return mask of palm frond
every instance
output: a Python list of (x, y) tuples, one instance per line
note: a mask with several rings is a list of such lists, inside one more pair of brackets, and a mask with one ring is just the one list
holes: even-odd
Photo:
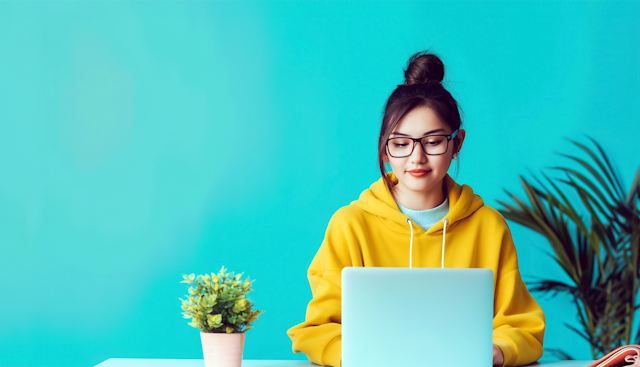
[[(573, 284), (547, 279), (539, 278), (531, 284), (531, 291), (555, 296), (560, 293), (569, 294), (573, 299), (581, 329), (569, 324), (565, 325), (589, 342), (594, 359), (619, 345), (631, 343), (634, 316), (640, 305), (635, 304), (640, 285), (640, 167), (637, 171), (629, 192), (625, 194), (618, 175), (601, 146), (594, 139), (589, 138), (596, 147), (595, 151), (581, 143), (568, 139), (589, 157), (593, 163), (579, 157), (560, 153), (578, 168), (556, 166), (550, 169), (565, 174), (560, 178), (551, 178), (542, 172), (542, 180), (534, 176), (532, 181), (536, 187), (523, 177), (518, 177), (525, 193), (526, 201), (505, 190), (514, 204), (496, 201), (505, 208), (499, 210), (506, 218), (542, 234), (549, 242), (552, 252), (544, 251), (553, 258), (571, 279)], [(567, 189), (577, 195), (579, 206), (586, 215), (582, 214), (563, 191)], [(640, 329), (635, 334), (636, 342), (640, 342)]]
[(628, 194), (626, 198), (626, 203), (628, 206), (632, 206), (634, 199), (640, 199), (640, 166), (636, 172), (636, 173), (632, 182), (632, 184)]
[(592, 141), (592, 142), (596, 147), (603, 159), (604, 163), (593, 154), (590, 149), (582, 144), (572, 140), (567, 139), (580, 148), (591, 157), (605, 174), (608, 180), (614, 188), (615, 187), (618, 195), (623, 195), (623, 190), (620, 181), (617, 177), (613, 168), (606, 154), (602, 148), (596, 140), (588, 136), (586, 137)]

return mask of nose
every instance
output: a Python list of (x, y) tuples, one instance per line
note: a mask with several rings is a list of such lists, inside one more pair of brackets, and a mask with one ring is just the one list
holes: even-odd
[(414, 142), (414, 147), (413, 151), (410, 156), (411, 163), (425, 163), (427, 159), (427, 155), (425, 150), (424, 149), (424, 148), (420, 142)]

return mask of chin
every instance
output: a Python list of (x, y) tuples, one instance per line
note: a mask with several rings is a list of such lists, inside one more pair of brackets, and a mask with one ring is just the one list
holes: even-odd
[(432, 188), (434, 186), (430, 185), (415, 185), (411, 187), (408, 188), (411, 190), (417, 192), (429, 192)]
[(436, 180), (432, 177), (428, 178), (416, 178), (407, 174), (405, 181), (405, 187), (413, 191), (419, 192), (423, 192), (432, 190), (436, 184), (443, 179)]
[(434, 183), (430, 180), (426, 180), (423, 182), (411, 182), (405, 183), (405, 187), (412, 191), (419, 192), (423, 192), (428, 191), (433, 187)]

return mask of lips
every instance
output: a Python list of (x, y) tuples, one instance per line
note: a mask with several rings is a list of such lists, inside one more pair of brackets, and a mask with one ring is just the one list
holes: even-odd
[(415, 177), (420, 177), (426, 175), (429, 171), (422, 169), (415, 169), (407, 171), (409, 174)]

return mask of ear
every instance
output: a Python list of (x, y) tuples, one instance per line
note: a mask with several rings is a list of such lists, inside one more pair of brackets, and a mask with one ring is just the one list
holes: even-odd
[(382, 159), (384, 163), (389, 163), (389, 158), (385, 150), (385, 153), (383, 153)]
[(455, 144), (457, 148), (457, 150), (453, 152), (455, 153), (459, 153), (462, 147), (466, 134), (465, 130), (464, 129), (460, 129), (454, 139)]
[(388, 153), (386, 147), (385, 147), (382, 157), (383, 164), (384, 163), (389, 163), (389, 158)]
[[(387, 150), (385, 146), (385, 148), (382, 156), (382, 159), (383, 163), (389, 163), (389, 158), (387, 154)], [(381, 135), (379, 135), (379, 140), (381, 137)]]

